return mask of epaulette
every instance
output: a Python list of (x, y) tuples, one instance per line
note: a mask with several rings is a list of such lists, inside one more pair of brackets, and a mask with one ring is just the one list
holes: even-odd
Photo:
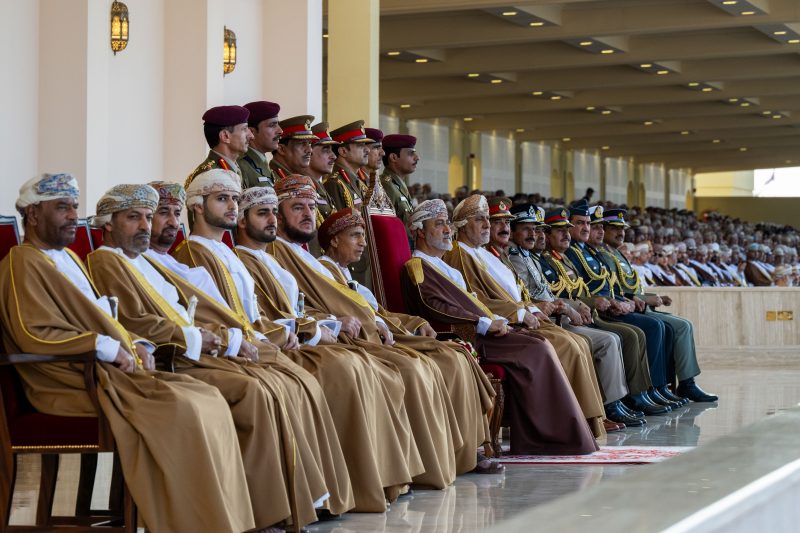
[(509, 255), (520, 255), (519, 249), (517, 248), (510, 248), (509, 251)]
[(423, 270), (422, 259), (416, 257), (412, 257), (405, 265), (406, 270), (414, 284), (418, 285), (424, 282), (424, 274)]
[(218, 162), (211, 160), (203, 163), (196, 168), (186, 179), (184, 183), (184, 188), (188, 188), (191, 183), (196, 176), (201, 173), (216, 168)]

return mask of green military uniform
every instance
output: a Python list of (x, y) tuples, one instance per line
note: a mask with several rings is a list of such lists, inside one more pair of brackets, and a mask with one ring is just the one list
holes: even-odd
[(193, 170), (185, 180), (184, 187), (188, 188), (189, 185), (198, 174), (214, 169), (222, 169), (234, 171), (237, 175), (242, 176), (242, 172), (241, 169), (236, 162), (225, 157), (213, 150), (210, 150), (206, 159)]
[(391, 201), (396, 214), (404, 223), (408, 224), (408, 218), (413, 210), (412, 200), (406, 184), (403, 179), (386, 169), (381, 176), (381, 183), (386, 193)]
[(267, 161), (266, 155), (253, 147), (249, 147), (247, 151), (238, 161), (242, 177), (242, 189), (259, 186), (274, 186), (275, 177)]

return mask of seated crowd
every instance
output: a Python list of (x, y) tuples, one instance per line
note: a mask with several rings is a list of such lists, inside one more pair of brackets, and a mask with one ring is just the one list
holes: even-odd
[[(654, 228), (657, 265), (673, 240), (662, 233), (667, 221), (680, 221), (696, 242), (714, 244), (717, 234), (671, 210), (637, 212), (580, 201), (566, 208), (535, 199), (465, 194), (451, 208), (440, 198), (417, 198), (406, 183), (418, 163), (414, 137), (364, 129), (361, 120), (332, 131), (308, 115), (278, 120), (279, 106), (267, 101), (207, 110), (204, 130), (211, 152), (182, 184), (163, 181), (113, 186), (90, 210), (104, 242), (83, 261), (68, 248), (75, 238), (80, 192), (74, 176), (48, 173), (23, 183), (16, 205), (23, 221), (24, 241), (0, 262), (0, 317), (6, 350), (65, 355), (96, 350), (100, 405), (111, 424), (127, 484), (151, 531), (244, 531), (274, 527), (295, 529), (349, 512), (381, 512), (413, 488), (443, 489), (465, 472), (497, 474), (504, 468), (477, 451), (491, 439), (488, 421), (496, 391), (479, 364), (502, 367), (511, 454), (592, 454), (605, 433), (647, 424), (647, 417), (718, 399), (694, 382), (700, 373), (691, 322), (663, 311), (670, 299), (644, 290), (663, 273), (624, 243), (630, 231)], [(31, 402), (40, 411), (58, 415), (91, 416), (80, 371), (66, 364), (46, 363), (18, 368)], [(410, 257), (397, 279), (373, 280), (368, 241), (383, 250), (404, 249)], [(382, 203), (407, 233), (388, 243), (369, 235), (372, 202)], [(401, 284), (404, 309), (386, 309), (380, 284)], [(764, 228), (758, 240), (796, 245), (796, 234)], [(189, 219), (190, 234), (176, 247), (183, 215)], [(738, 231), (736, 222), (714, 217), (705, 222)]]

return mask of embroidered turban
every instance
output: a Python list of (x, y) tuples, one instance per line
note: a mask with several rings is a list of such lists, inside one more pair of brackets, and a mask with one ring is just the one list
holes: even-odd
[(237, 194), (241, 194), (241, 178), (234, 172), (229, 170), (219, 169), (212, 169), (205, 172), (198, 174), (186, 188), (186, 201), (187, 207), (202, 203), (204, 197), (214, 193), (229, 192)]
[(310, 177), (297, 174), (291, 174), (287, 176), (279, 178), (275, 183), (275, 189), (279, 202), (289, 199), (296, 198), (303, 198), (317, 200), (317, 195), (313, 180)]
[(419, 204), (412, 212), (409, 218), (410, 222), (409, 224), (411, 231), (422, 229), (424, 221), (429, 220), (443, 216), (447, 217), (448, 213), (447, 208), (443, 200), (439, 199), (433, 199), (431, 200), (427, 200)]
[(159, 194), (154, 188), (148, 185), (140, 184), (121, 184), (113, 187), (106, 192), (98, 201), (96, 209), (96, 214), (92, 219), (91, 225), (95, 227), (101, 227), (110, 221), (111, 215), (117, 212), (135, 208), (148, 208), (154, 211), (158, 207), (159, 199)]
[(159, 194), (159, 205), (175, 205), (182, 206), (186, 201), (186, 192), (183, 186), (179, 183), (160, 181), (153, 181), (148, 184), (156, 190)]
[(456, 228), (460, 228), (466, 224), (468, 218), (480, 215), (489, 215), (489, 208), (487, 200), (485, 196), (476, 194), (468, 197), (459, 203), (456, 207), (453, 214), (453, 223)]
[(251, 208), (265, 205), (278, 203), (278, 198), (273, 188), (266, 186), (258, 186), (246, 189), (242, 194), (239, 200), (239, 204), (238, 219), (242, 220), (246, 211)]
[(77, 200), (79, 197), (79, 188), (77, 180), (70, 174), (66, 173), (59, 174), (43, 174), (29, 180), (20, 187), (19, 192), (19, 196), (15, 205), (18, 212), (23, 216), (25, 207), (30, 205), (37, 204), (43, 201), (48, 201), (61, 198), (69, 198)]
[(324, 250), (328, 249), (333, 237), (342, 231), (357, 226), (364, 227), (365, 223), (363, 217), (356, 209), (350, 208), (341, 209), (332, 214), (323, 222), (318, 231), (318, 237), (320, 245)]

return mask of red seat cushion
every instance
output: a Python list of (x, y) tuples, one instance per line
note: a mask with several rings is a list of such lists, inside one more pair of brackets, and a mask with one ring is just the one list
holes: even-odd
[(499, 365), (492, 363), (480, 363), (480, 366), (484, 372), (488, 374), (490, 373), (496, 378), (501, 380), (501, 381), (505, 379), (505, 371), (503, 367)]
[(103, 245), (103, 228), (90, 228), (90, 232), (92, 245), (93, 249), (97, 249)]
[(226, 230), (223, 234), (222, 240), (229, 248), (233, 249), (235, 245), (234, 243), (234, 239), (233, 234), (230, 230)]
[(76, 253), (81, 260), (85, 261), (86, 258), (94, 249), (92, 245), (92, 241), (89, 227), (87, 221), (84, 219), (79, 220), (75, 240), (69, 247), (72, 251)]
[(0, 261), (4, 258), (12, 247), (18, 245), (20, 241), (16, 217), (11, 216), (7, 217), (0, 217)]
[(183, 228), (181, 227), (177, 231), (175, 240), (169, 251), (170, 255), (185, 239), (185, 232)]
[(405, 305), (400, 284), (400, 274), (405, 264), (411, 257), (411, 251), (408, 244), (408, 239), (404, 224), (398, 217), (385, 215), (371, 215), (370, 218), (373, 230), (374, 238), (377, 248), (383, 286), (386, 299), (386, 306), (389, 311), (402, 313), (406, 311)]

